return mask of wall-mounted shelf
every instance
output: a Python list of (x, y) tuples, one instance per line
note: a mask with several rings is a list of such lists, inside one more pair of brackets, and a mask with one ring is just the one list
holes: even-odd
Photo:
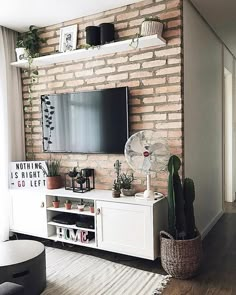
[[(121, 41), (111, 43), (103, 45), (99, 47), (92, 48), (86, 49), (80, 49), (66, 52), (62, 53), (58, 53), (40, 57), (34, 59), (33, 64), (34, 67), (47, 65), (59, 63), (64, 62), (79, 60), (104, 55), (121, 52), (130, 51), (137, 49), (155, 46), (162, 46), (166, 44), (166, 42), (163, 38), (156, 35), (150, 35), (152, 36), (147, 36), (136, 39), (136, 37), (132, 43), (132, 39)], [(12, 62), (11, 65), (16, 67), (25, 68), (29, 66), (27, 60), (21, 60), (23, 61)]]

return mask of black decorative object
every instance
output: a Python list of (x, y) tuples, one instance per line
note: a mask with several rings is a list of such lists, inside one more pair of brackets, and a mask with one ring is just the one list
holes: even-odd
[(51, 103), (50, 99), (48, 95), (42, 95), (41, 98), (41, 102), (44, 113), (44, 118), (45, 122), (44, 126), (45, 130), (44, 129), (44, 134), (48, 135), (43, 137), (43, 143), (45, 152), (46, 151), (50, 151), (50, 146), (52, 143), (51, 139), (52, 135), (52, 131), (55, 129), (53, 125), (52, 127), (53, 121), (53, 116), (55, 112), (55, 108)]
[(96, 46), (101, 44), (100, 41), (100, 27), (96, 26), (89, 26), (85, 28), (86, 32), (86, 44), (93, 46)]
[(73, 192), (83, 193), (91, 190), (95, 188), (95, 184), (94, 169), (89, 168), (85, 168), (81, 170), (75, 178), (73, 178)]
[(80, 172), (78, 172), (76, 167), (74, 167), (73, 170), (72, 170), (65, 174), (65, 180), (64, 178), (65, 188), (67, 190), (73, 190), (74, 183), (74, 179), (78, 174)]
[(112, 42), (115, 40), (115, 35), (114, 24), (110, 23), (103, 23), (99, 25), (100, 29), (100, 43), (101, 45)]

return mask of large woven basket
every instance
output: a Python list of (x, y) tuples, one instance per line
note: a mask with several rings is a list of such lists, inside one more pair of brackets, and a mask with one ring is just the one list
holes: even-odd
[(163, 268), (167, 273), (176, 278), (183, 279), (191, 278), (197, 274), (199, 270), (201, 262), (202, 254), (202, 245), (200, 233), (196, 238), (188, 240), (176, 240), (168, 233), (164, 231), (160, 231), (161, 245), (161, 263)]

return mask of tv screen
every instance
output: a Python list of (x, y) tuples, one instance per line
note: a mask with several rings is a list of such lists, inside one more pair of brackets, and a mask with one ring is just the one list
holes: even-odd
[(76, 93), (53, 94), (41, 96), (43, 137), (43, 147), (44, 151), (53, 152), (88, 153), (123, 153), (125, 144), (128, 138), (128, 87), (121, 87), (101, 90), (80, 92)]

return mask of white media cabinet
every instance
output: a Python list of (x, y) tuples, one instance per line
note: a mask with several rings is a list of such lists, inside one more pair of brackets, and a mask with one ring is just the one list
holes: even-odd
[[(84, 193), (75, 193), (71, 191), (63, 189), (50, 190), (42, 189), (10, 189), (11, 205), (11, 231), (17, 233), (21, 233), (68, 243), (110, 251), (152, 260), (156, 259), (159, 254), (159, 232), (167, 227), (167, 201), (165, 197), (154, 201), (143, 200), (132, 197), (128, 197), (112, 198), (112, 191), (104, 190), (94, 190)], [(52, 219), (57, 214), (62, 212), (69, 214), (87, 215), (94, 218), (94, 229), (80, 228), (74, 225), (64, 225), (53, 222)], [(94, 238), (86, 243), (57, 236), (57, 227), (62, 227), (84, 232), (89, 231), (94, 233)], [(94, 213), (91, 213), (87, 206), (84, 211), (77, 210), (77, 205), (82, 199), (85, 204), (89, 203), (94, 204)], [(52, 205), (52, 200), (56, 195), (60, 201), (60, 207), (55, 209)], [(70, 199), (73, 205), (71, 210), (65, 210), (64, 203), (66, 199)]]

